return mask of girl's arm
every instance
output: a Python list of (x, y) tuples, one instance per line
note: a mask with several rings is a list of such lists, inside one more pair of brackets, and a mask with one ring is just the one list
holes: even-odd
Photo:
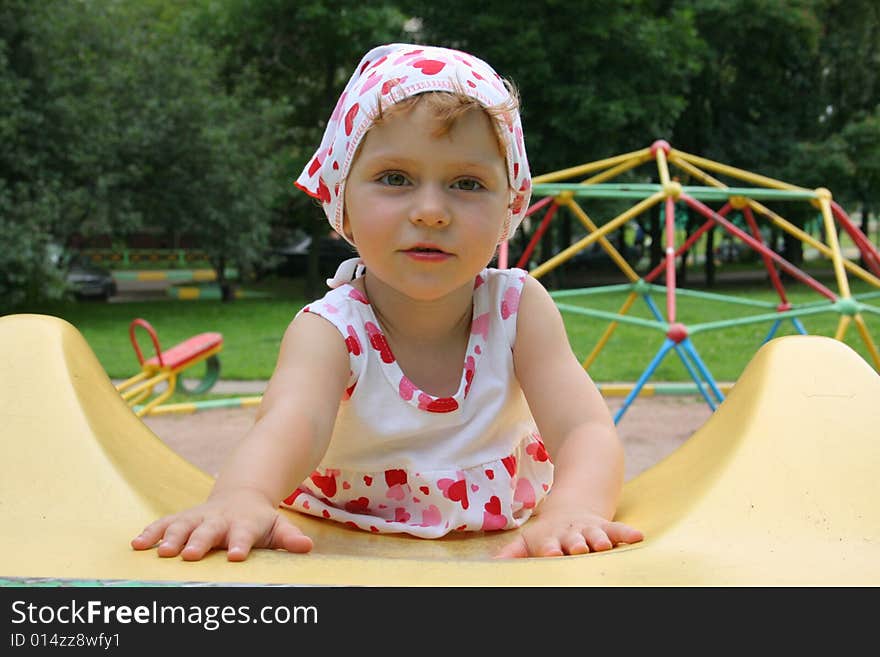
[(206, 502), (198, 506), (157, 520), (132, 541), (134, 549), (147, 549), (159, 542), (159, 556), (181, 556), (188, 560), (200, 560), (212, 547), (225, 547), (231, 561), (244, 560), (252, 547), (282, 548), (295, 552), (308, 552), (313, 542), (278, 514), (278, 506), (316, 467), (327, 449), (339, 404), (349, 376), (349, 360), (345, 344), (337, 329), (317, 315), (302, 313), (290, 325), (284, 335), (275, 371), (263, 396), (254, 425), (228, 457)]
[(537, 515), (526, 524), (517, 539), (505, 547), (499, 555), (503, 557), (575, 554), (609, 549), (618, 543), (642, 541), (642, 533), (613, 520), (623, 482), (624, 454), (609, 410), (600, 392), (572, 352), (561, 316), (551, 297), (537, 280), (527, 276), (519, 304), (514, 359), (515, 371), (548, 452), (555, 466), (554, 483), (549, 495), (539, 508)]

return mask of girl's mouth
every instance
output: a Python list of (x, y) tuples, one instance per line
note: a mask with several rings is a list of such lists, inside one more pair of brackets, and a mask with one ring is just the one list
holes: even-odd
[(402, 251), (408, 256), (413, 259), (421, 261), (431, 261), (436, 262), (445, 260), (453, 256), (434, 245), (426, 244), (419, 244)]

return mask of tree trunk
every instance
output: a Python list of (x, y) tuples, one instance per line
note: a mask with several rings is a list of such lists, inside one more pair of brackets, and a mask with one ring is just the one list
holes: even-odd
[(235, 288), (233, 283), (227, 279), (225, 275), (226, 265), (226, 257), (220, 257), (215, 261), (215, 271), (217, 283), (219, 287), (221, 296), (221, 300), (224, 304), (235, 300)]
[(714, 245), (716, 229), (714, 226), (706, 232), (705, 259), (704, 267), (706, 288), (712, 288), (715, 286), (716, 272), (714, 253)]

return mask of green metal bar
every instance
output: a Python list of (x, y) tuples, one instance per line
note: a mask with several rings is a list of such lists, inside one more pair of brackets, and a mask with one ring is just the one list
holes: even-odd
[(559, 290), (550, 292), (550, 296), (555, 299), (576, 296), (588, 296), (606, 293), (625, 292), (630, 292), (634, 290), (634, 284), (627, 283), (622, 284), (598, 287), (594, 288), (586, 288), (566, 290)]
[[(701, 291), (697, 290), (680, 288), (676, 290), (676, 294), (682, 297), (689, 297), (754, 307), (769, 308), (775, 308), (777, 304), (770, 302), (714, 293)], [(659, 287), (662, 290), (666, 288)]]
[[(533, 186), (533, 193), (537, 195), (557, 195), (563, 192), (572, 192), (576, 197), (601, 198), (640, 199), (662, 190), (662, 184), (625, 184), (603, 183), (588, 185), (573, 183), (540, 183)], [(818, 198), (812, 190), (783, 190), (763, 188), (737, 187), (718, 188), (698, 186), (682, 186), (682, 192), (698, 200), (705, 201), (724, 201), (735, 195), (757, 200), (809, 200)]]
[(828, 303), (824, 308), (802, 309), (760, 315), (756, 315), (748, 317), (694, 325), (689, 325), (688, 330), (691, 335), (702, 332), (725, 328), (769, 321), (781, 320), (793, 317), (798, 317), (831, 312), (836, 312), (832, 304)]
[(562, 311), (610, 320), (640, 326), (646, 328), (656, 329), (665, 332), (668, 328), (666, 324), (650, 320), (614, 313), (565, 304), (556, 303), (557, 307)]

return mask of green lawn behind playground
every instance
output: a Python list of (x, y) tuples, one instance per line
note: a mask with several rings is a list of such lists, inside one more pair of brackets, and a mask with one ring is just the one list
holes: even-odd
[[(118, 303), (64, 302), (30, 310), (63, 318), (79, 329), (112, 379), (128, 378), (140, 370), (128, 333), (129, 322), (138, 316), (149, 321), (156, 330), (163, 350), (200, 332), (217, 331), (224, 335), (224, 347), (220, 355), (222, 379), (260, 380), (268, 378), (273, 372), (283, 332), (297, 311), (306, 304), (301, 285), (270, 280), (250, 287), (272, 293), (270, 298), (241, 299), (228, 303), (210, 299), (186, 301), (172, 299), (144, 302)], [(589, 369), (596, 382), (635, 381), (651, 362), (666, 337), (661, 331), (621, 323)], [(763, 322), (694, 334), (691, 341), (716, 381), (735, 381), (770, 331), (773, 321)], [(760, 300), (773, 305), (768, 309), (682, 296), (677, 297), (677, 319), (689, 326), (771, 312), (778, 299), (769, 284), (721, 287), (710, 292), (740, 298)], [(563, 316), (575, 354), (582, 360), (588, 356), (610, 321), (566, 312)], [(627, 295), (623, 292), (564, 298), (564, 303), (618, 313)], [(674, 352), (668, 353), (650, 381), (691, 381), (690, 376)], [(833, 312), (801, 318), (809, 334), (833, 336), (839, 320), (839, 314)], [(824, 301), (823, 297), (800, 284), (788, 284), (787, 295), (794, 307)], [(865, 302), (880, 309), (880, 292), (860, 280), (849, 281), (854, 295), (866, 295)], [(853, 322), (844, 341), (871, 363), (871, 356)], [(864, 313), (874, 344), (880, 344), (880, 314)], [(638, 298), (627, 316), (654, 319), (646, 303)], [(136, 333), (145, 356), (153, 354), (152, 346), (145, 331)], [(776, 336), (794, 334), (796, 330), (790, 319), (781, 323)], [(653, 296), (656, 305), (665, 316), (666, 300), (662, 293)], [(196, 364), (190, 374), (199, 378), (205, 366)], [(823, 283), (835, 291), (833, 279), (823, 279)]]

